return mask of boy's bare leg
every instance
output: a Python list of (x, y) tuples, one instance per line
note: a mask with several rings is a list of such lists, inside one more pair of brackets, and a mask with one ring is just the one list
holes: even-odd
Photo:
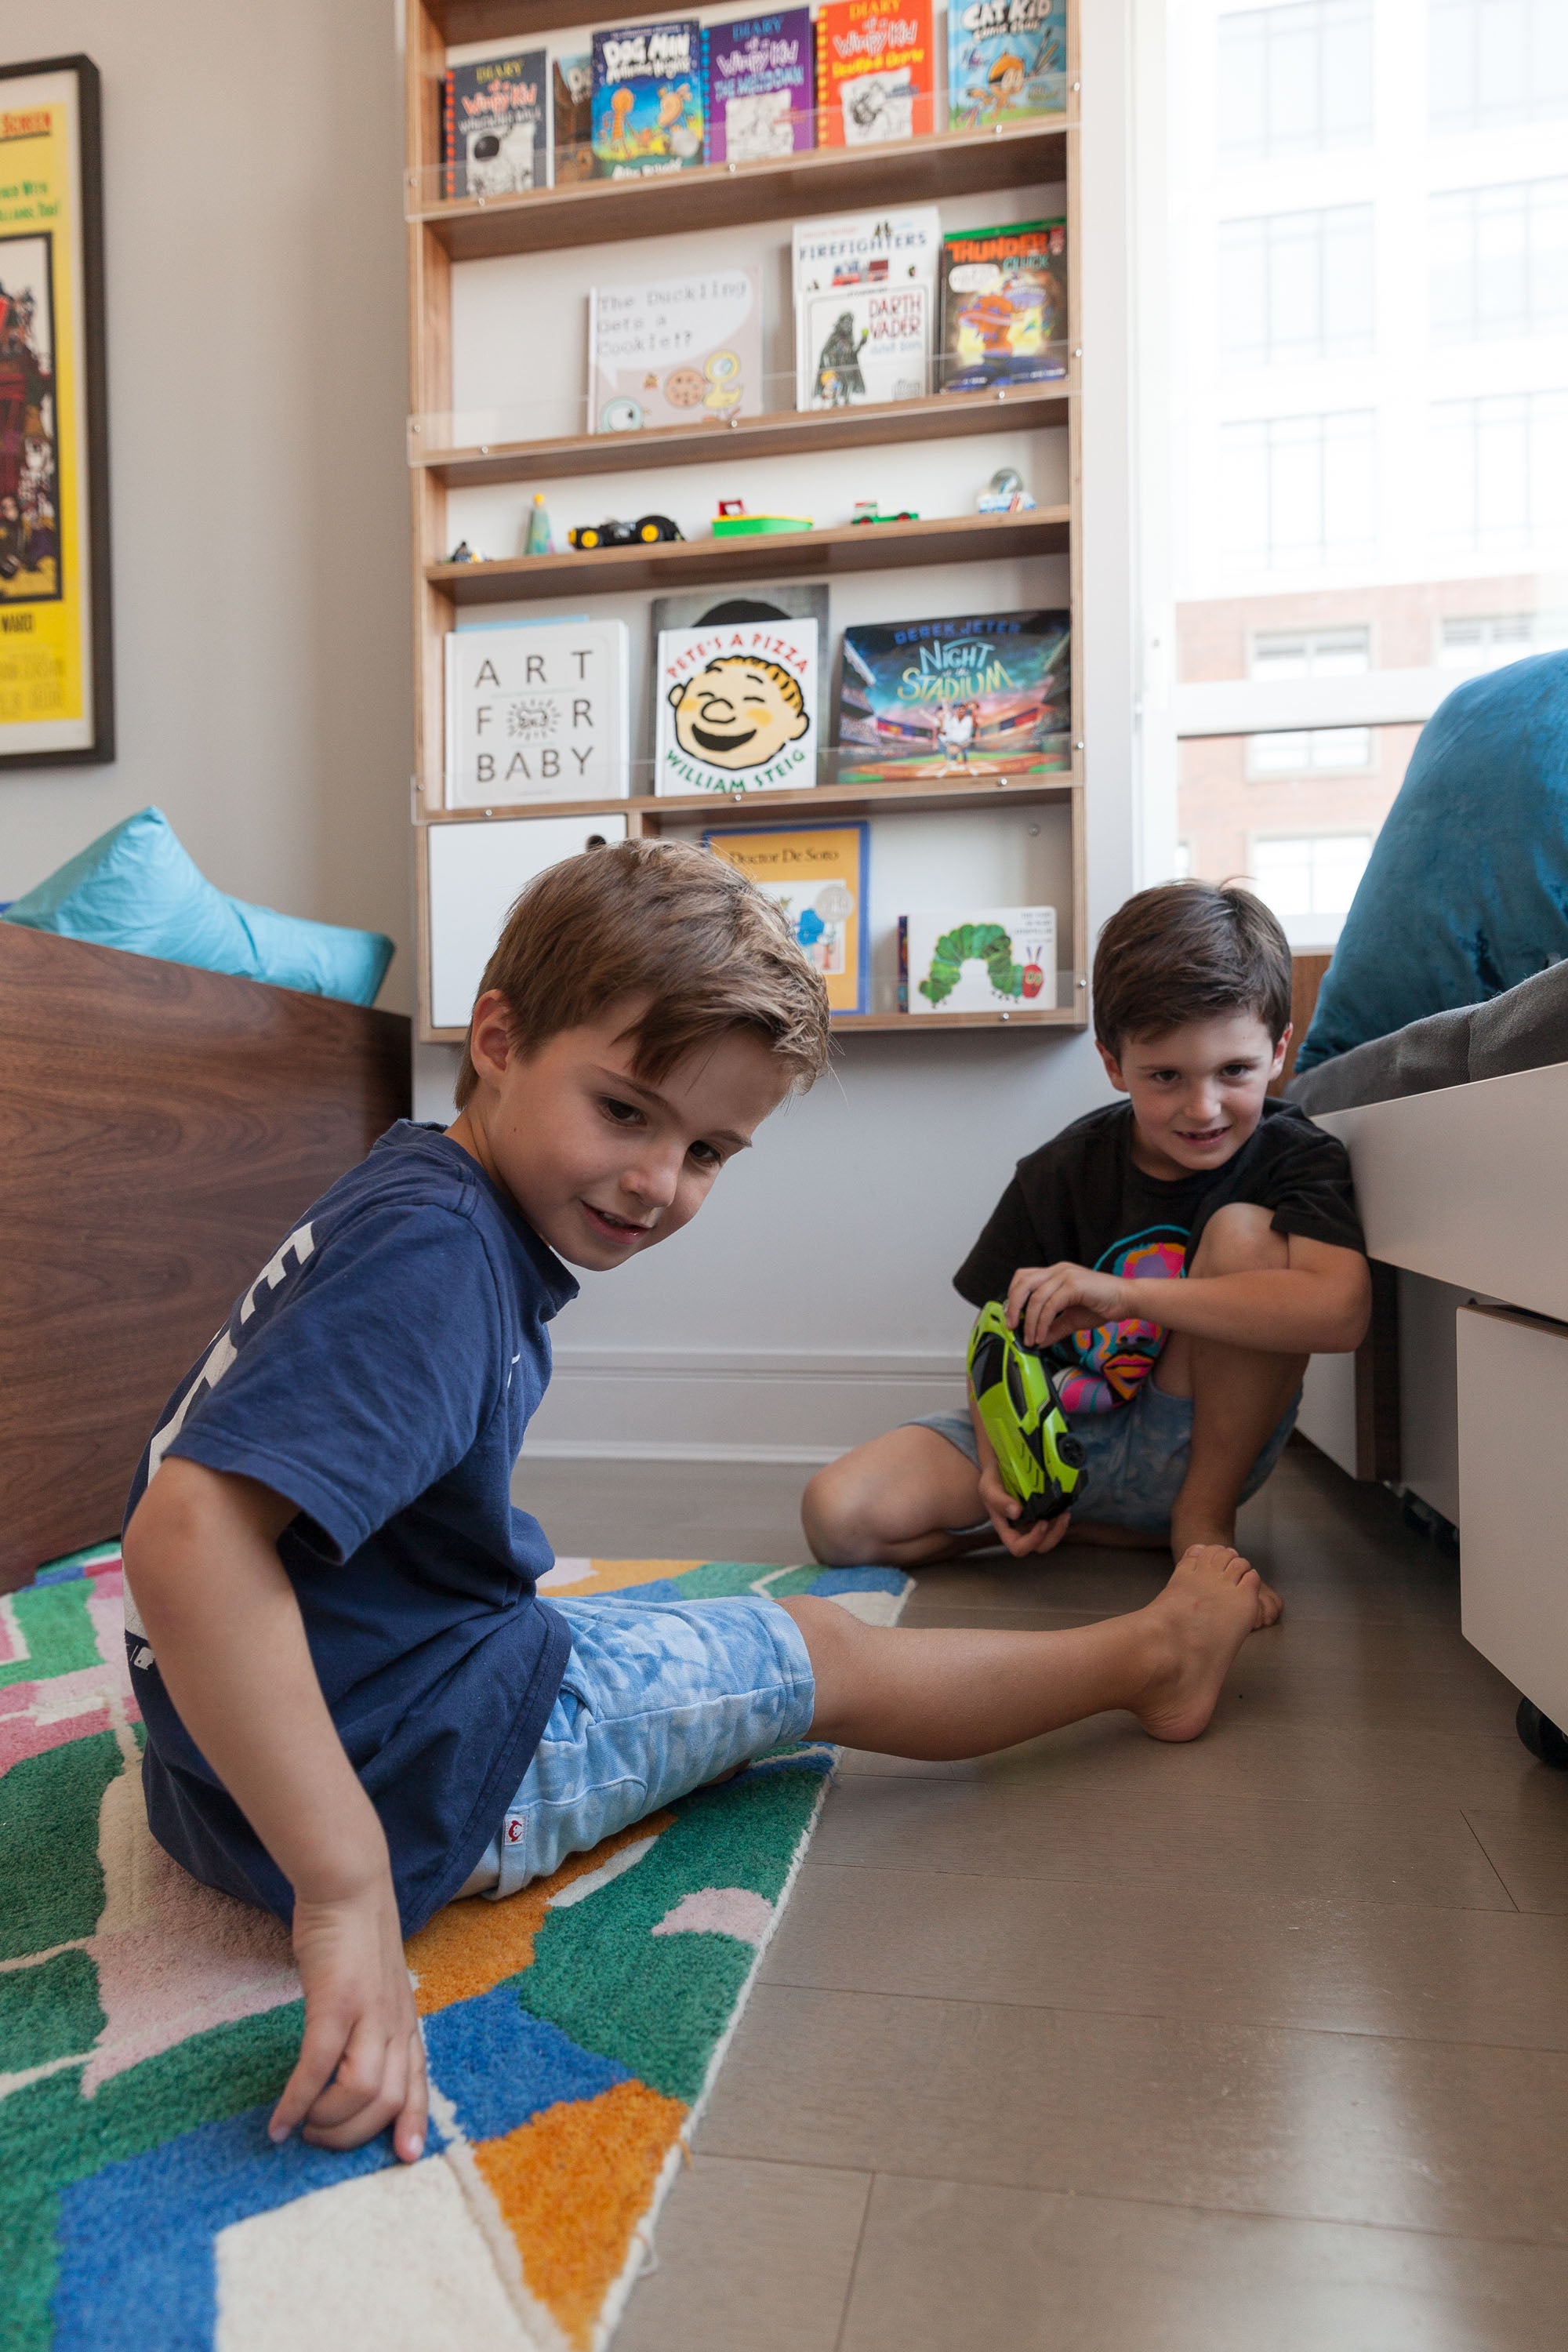
[[(1154, 1373), (1156, 1385), (1168, 1393), (1192, 1396), (1194, 1410), (1190, 1465), (1172, 1514), (1171, 1549), (1177, 1559), (1194, 1544), (1232, 1544), (1240, 1492), (1256, 1460), (1301, 1381), (1307, 1358), (1244, 1348), (1176, 1333), (1168, 1339)], [(1234, 1203), (1216, 1213), (1203, 1234), (1191, 1271), (1195, 1277), (1287, 1265), (1288, 1240), (1271, 1229), (1269, 1211), (1255, 1204)], [(1283, 1607), (1277, 1593), (1263, 1586), (1264, 1622), (1274, 1622)]]
[(1157, 1599), (1140, 1611), (1080, 1627), (1042, 1632), (869, 1628), (829, 1601), (807, 1597), (784, 1602), (805, 1635), (817, 1685), (811, 1736), (878, 1752), (929, 1759), (945, 1759), (990, 1753), (1105, 1710), (1127, 1709), (1157, 1738), (1185, 1741), (1206, 1727), (1231, 1662), (1259, 1620), (1260, 1583), (1250, 1565), (1226, 1547), (1191, 1550)]
[(912, 1567), (984, 1547), (994, 1548), (998, 1539), (988, 1523), (979, 1496), (978, 1471), (964, 1454), (932, 1428), (910, 1423), (858, 1447), (815, 1474), (802, 1498), (802, 1523), (814, 1557), (825, 1565), (845, 1567), (872, 1564)]

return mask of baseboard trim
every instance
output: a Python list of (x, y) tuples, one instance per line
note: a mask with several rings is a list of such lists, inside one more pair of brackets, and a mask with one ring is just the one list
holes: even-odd
[(818, 1466), (902, 1422), (953, 1407), (963, 1397), (963, 1359), (943, 1350), (856, 1351), (612, 1348), (595, 1345), (561, 1349), (548, 1393), (530, 1433), (529, 1449), (537, 1458), (797, 1464)]
[(812, 1446), (800, 1444), (731, 1443), (691, 1439), (640, 1440), (574, 1438), (531, 1438), (525, 1445), (526, 1459), (569, 1461), (689, 1462), (700, 1465), (772, 1465), (818, 1467), (838, 1458), (847, 1446)]

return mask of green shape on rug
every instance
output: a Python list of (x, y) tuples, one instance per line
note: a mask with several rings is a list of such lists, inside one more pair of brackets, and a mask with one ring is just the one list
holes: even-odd
[[(99, 1816), (104, 1790), (123, 1769), (114, 1733), (103, 1731), (47, 1750), (14, 1765), (0, 1781), (0, 1854), (11, 1857), (0, 1924), (0, 1958), (24, 1958), (93, 1934), (103, 1905), (103, 1879), (97, 1855)], [(17, 1869), (15, 1857), (26, 1857), (26, 1871)]]
[(88, 1953), (71, 1949), (36, 1965), (0, 1971), (0, 2053), (6, 2072), (15, 2073), (90, 2050), (106, 2022), (99, 2000), (97, 1969)]
[(58, 2189), (212, 2121), (276, 2100), (297, 2058), (303, 2024), (303, 2003), (296, 2001), (259, 2016), (210, 2029), (106, 2082), (90, 2100), (82, 2098), (77, 2069), (49, 2076), (0, 2100), (0, 2178), (7, 2185), (29, 2178)]
[(4, 2308), (0, 2319), (0, 2339), (6, 2352), (47, 2352), (55, 2338), (51, 2304), (58, 2271), (57, 2242), (59, 2194), (52, 2185), (19, 2179), (6, 2181), (5, 2198), (0, 2200), (0, 2280), (4, 2281)]
[(677, 1818), (637, 1864), (576, 1906), (549, 1913), (536, 1938), (533, 1965), (513, 1980), (527, 2011), (563, 2030), (578, 2046), (617, 2062), (654, 2089), (690, 2104), (701, 2092), (712, 2054), (755, 1958), (752, 1945), (723, 1933), (654, 1935), (652, 1931), (687, 1896), (705, 1889), (743, 1889), (775, 1905), (823, 1790), (821, 1770), (773, 1770), (685, 1799), (676, 1809)]
[(26, 1657), (0, 1666), (0, 1689), (18, 1682), (45, 1680), (69, 1672), (101, 1664), (96, 1633), (86, 1604), (98, 1590), (95, 1580), (82, 1579), (60, 1585), (26, 1588), (10, 1596), (17, 1623), (30, 1653)]

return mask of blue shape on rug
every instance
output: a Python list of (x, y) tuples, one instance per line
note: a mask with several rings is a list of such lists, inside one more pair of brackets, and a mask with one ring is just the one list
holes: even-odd
[(901, 1570), (887, 1568), (866, 1567), (844, 1570), (831, 1569), (823, 1570), (808, 1590), (810, 1594), (829, 1597), (857, 1591), (884, 1591), (899, 1595), (903, 1591), (909, 1580)]
[[(348, 2154), (310, 2147), (296, 2137), (277, 2147), (266, 2137), (269, 2106), (258, 2106), (219, 2122), (205, 2125), (72, 2185), (62, 2193), (59, 2225), (59, 2271), (53, 2303), (57, 2343), (104, 2352), (210, 2352), (216, 2319), (214, 2241), (231, 2223), (277, 2208), (318, 2189), (385, 2168), (395, 2161), (388, 2134)], [(426, 2145), (432, 2154), (443, 2142), (434, 2132)]]
[(490, 1992), (455, 2004), (425, 2019), (425, 2037), (431, 2079), (454, 2105), (461, 2130), (470, 2142), (500, 2138), (555, 2103), (587, 2101), (631, 2077), (626, 2068), (584, 2050), (555, 2027), (533, 2016), (521, 2006), (516, 1989), (502, 1985)]

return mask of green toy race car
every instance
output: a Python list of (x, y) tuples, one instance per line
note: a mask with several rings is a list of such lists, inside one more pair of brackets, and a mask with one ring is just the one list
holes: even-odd
[(1024, 1347), (1007, 1323), (1004, 1303), (993, 1300), (983, 1307), (972, 1330), (968, 1351), (969, 1384), (1005, 1486), (1023, 1507), (1016, 1526), (1021, 1529), (1052, 1519), (1070, 1507), (1087, 1457), (1083, 1444), (1068, 1429), (1050, 1371), (1037, 1353)]

